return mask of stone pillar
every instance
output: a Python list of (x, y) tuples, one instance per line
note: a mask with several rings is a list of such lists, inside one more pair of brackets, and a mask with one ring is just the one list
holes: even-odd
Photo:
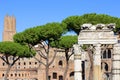
[(112, 80), (120, 80), (120, 44), (115, 44), (113, 48), (113, 52), (112, 57), (113, 55), (112, 62), (113, 60), (112, 69)]
[(97, 44), (95, 47), (94, 59), (93, 64), (93, 80), (101, 80), (101, 49), (100, 44)]
[(82, 65), (81, 58), (81, 50), (80, 46), (76, 44), (77, 45), (72, 46), (74, 47), (74, 80), (82, 80), (82, 70), (81, 63)]

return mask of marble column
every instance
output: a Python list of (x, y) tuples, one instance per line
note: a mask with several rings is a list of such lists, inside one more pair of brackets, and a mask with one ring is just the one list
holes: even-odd
[(100, 45), (102, 44), (96, 44), (95, 47), (94, 55), (93, 68), (93, 80), (101, 80), (101, 46)]
[(112, 64), (112, 80), (120, 80), (120, 44), (115, 44), (113, 48), (112, 59), (113, 63)]
[(82, 70), (81, 63), (82, 65), (81, 58), (81, 50), (80, 45), (77, 45), (77, 44), (73, 46), (74, 48), (74, 80), (82, 80)]

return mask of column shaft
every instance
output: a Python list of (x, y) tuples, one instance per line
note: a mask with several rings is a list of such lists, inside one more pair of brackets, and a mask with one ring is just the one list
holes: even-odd
[(93, 70), (93, 74), (94, 78), (92, 79), (97, 80), (101, 80), (101, 49), (100, 44), (97, 44), (95, 47), (94, 61), (93, 65), (94, 64)]
[(120, 45), (119, 44), (115, 44), (117, 45), (114, 45), (113, 51), (114, 49), (113, 54), (113, 59), (111, 60), (113, 61), (112, 65), (113, 63), (112, 68), (112, 80), (120, 80)]
[(74, 80), (82, 80), (82, 73), (81, 60), (81, 50), (79, 45), (75, 45), (73, 46), (74, 48)]

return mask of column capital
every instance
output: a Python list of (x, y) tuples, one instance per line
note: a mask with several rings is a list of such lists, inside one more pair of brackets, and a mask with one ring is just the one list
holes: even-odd
[(74, 50), (74, 54), (81, 54), (82, 51), (80, 50), (82, 50), (80, 46), (81, 45), (76, 44), (74, 45), (73, 46)]
[(100, 47), (102, 45), (99, 43), (93, 45), (96, 47)]
[(114, 44), (114, 47), (120, 47), (120, 44)]
[(74, 57), (75, 61), (77, 59), (81, 59), (81, 54), (75, 54)]

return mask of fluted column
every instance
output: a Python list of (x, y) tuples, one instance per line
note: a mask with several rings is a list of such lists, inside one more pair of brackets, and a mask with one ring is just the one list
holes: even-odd
[(93, 77), (94, 75), (93, 80), (101, 80), (101, 49), (100, 44), (97, 44), (95, 47), (94, 59), (93, 68)]
[(76, 44), (77, 45), (72, 46), (74, 47), (74, 80), (82, 80), (82, 70), (81, 63), (82, 65), (81, 60), (81, 50), (80, 46)]
[(120, 44), (115, 44), (113, 48), (113, 55), (112, 55), (113, 57), (112, 62), (113, 60), (112, 69), (112, 80), (120, 80)]

